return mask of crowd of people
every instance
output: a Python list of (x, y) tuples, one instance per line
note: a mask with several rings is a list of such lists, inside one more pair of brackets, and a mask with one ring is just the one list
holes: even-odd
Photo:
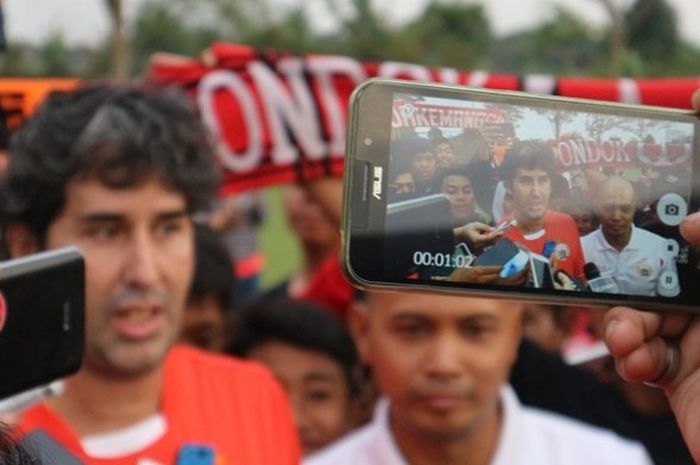
[[(241, 277), (247, 285), (236, 286), (235, 263), (243, 257), (229, 251), (211, 225), (235, 226), (239, 220), (218, 221), (212, 205), (220, 178), (205, 130), (187, 97), (175, 91), (133, 84), (101, 83), (53, 94), (12, 138), (9, 167), (2, 181), (0, 208), (5, 249), (10, 258), (72, 243), (82, 250), (86, 263), (86, 351), (82, 370), (65, 381), (65, 392), (20, 412), (13, 435), (44, 463), (138, 464), (173, 463), (188, 465), (194, 451), (198, 464), (437, 464), (684, 464), (700, 459), (700, 436), (695, 416), (700, 398), (699, 325), (692, 315), (645, 313), (618, 307), (581, 323), (577, 310), (527, 306), (513, 301), (395, 292), (356, 292), (344, 281), (338, 262), (340, 203), (340, 180), (326, 179), (284, 189), (290, 223), (303, 248), (303, 268), (275, 289), (237, 300), (236, 289), (252, 289), (255, 273)], [(431, 145), (415, 138), (415, 169), (396, 174), (391, 181), (396, 196), (431, 192), (436, 183), (450, 204), (456, 234), (464, 234), (474, 251), (493, 226), (493, 213), (475, 207), (476, 187), (483, 180), (496, 197), (498, 176), (471, 178), (453, 162), (458, 156), (445, 137)], [(528, 166), (513, 165), (503, 179), (517, 224), (503, 233), (545, 246), (547, 238), (530, 237), (537, 227), (551, 231), (551, 218), (566, 218), (566, 235), (577, 230), (561, 267), (573, 279), (583, 275), (584, 261), (591, 261), (572, 217), (551, 208), (552, 166), (537, 160), (545, 150), (537, 140), (514, 143), (509, 150), (532, 155)], [(603, 237), (612, 247), (633, 245), (638, 230), (631, 220), (619, 220), (633, 202), (634, 190), (624, 178), (610, 175), (599, 187), (617, 202), (595, 208)], [(608, 367), (571, 366), (562, 359), (565, 344), (583, 333), (606, 342), (621, 378)], [(699, 218), (690, 215), (681, 229), (689, 243), (700, 244)], [(473, 168), (484, 171), (491, 161), (475, 157)], [(487, 229), (457, 231), (469, 223), (483, 224)], [(506, 173), (511, 158), (507, 152), (503, 164)]]

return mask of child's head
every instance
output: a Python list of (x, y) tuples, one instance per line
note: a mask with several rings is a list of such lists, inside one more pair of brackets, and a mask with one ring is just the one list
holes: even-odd
[(289, 299), (263, 300), (242, 312), (236, 322), (229, 352), (233, 354), (262, 362), (271, 370), (288, 392), (294, 413), (305, 454), (315, 451), (336, 439), (354, 426), (353, 402), (360, 390), (356, 378), (358, 360), (353, 341), (343, 323), (325, 310), (309, 302)]

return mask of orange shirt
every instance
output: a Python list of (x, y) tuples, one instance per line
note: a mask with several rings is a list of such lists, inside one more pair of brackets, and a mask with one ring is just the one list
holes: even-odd
[(157, 441), (140, 451), (116, 458), (105, 459), (90, 457), (82, 448), (78, 438), (67, 423), (43, 403), (30, 409), (22, 416), (20, 427), (26, 434), (39, 427), (82, 462), (97, 465), (127, 465), (148, 463), (175, 464), (179, 449), (186, 444), (203, 444), (214, 448), (216, 465), (298, 465), (300, 458), (298, 439), (287, 398), (281, 388), (268, 372), (260, 365), (223, 356), (209, 354), (189, 347), (177, 346), (170, 351), (165, 364), (161, 411), (166, 420), (168, 430)]

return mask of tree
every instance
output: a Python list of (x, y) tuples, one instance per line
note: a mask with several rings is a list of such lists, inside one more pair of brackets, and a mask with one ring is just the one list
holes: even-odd
[(52, 76), (67, 76), (73, 74), (75, 70), (72, 70), (70, 65), (71, 57), (71, 52), (65, 43), (63, 36), (59, 33), (56, 33), (51, 36), (39, 47), (38, 51), (39, 61), (42, 66), (42, 74)]
[(133, 29), (132, 40), (134, 59), (134, 68), (137, 73), (142, 73), (147, 67), (151, 55), (156, 52), (168, 52), (190, 56), (197, 56), (205, 48), (220, 37), (214, 29), (199, 28), (187, 25), (184, 19), (179, 15), (178, 11), (167, 4), (156, 2), (151, 2), (143, 5), (139, 11)]
[(280, 21), (267, 25), (249, 33), (242, 38), (244, 42), (263, 49), (272, 48), (282, 49), (290, 52), (299, 54), (309, 52), (321, 51), (320, 43), (322, 43), (312, 31), (312, 26), (302, 8), (291, 9)]
[(627, 42), (627, 27), (625, 23), (624, 8), (616, 3), (612, 0), (600, 0), (610, 19), (610, 27), (608, 31), (609, 41), (609, 62), (610, 70), (613, 75), (619, 75), (623, 69), (623, 63), (625, 62), (627, 54), (626, 46)]
[(325, 41), (331, 45), (333, 52), (349, 54), (361, 59), (372, 60), (380, 60), (387, 57), (387, 51), (390, 47), (391, 34), (382, 20), (374, 11), (369, 0), (351, 0), (352, 13), (345, 18), (341, 13), (342, 9), (338, 0), (326, 0), (327, 8), (336, 14), (336, 20), (340, 25), (335, 37), (325, 37)]
[(562, 7), (556, 7), (551, 19), (527, 33), (525, 38), (528, 44), (527, 55), (529, 61), (521, 72), (526, 70), (530, 72), (549, 72), (557, 74), (591, 74), (601, 61), (603, 55), (601, 38), (599, 32), (593, 29), (576, 14)]
[(128, 77), (130, 70), (130, 63), (131, 59), (125, 27), (125, 23), (123, 11), (123, 4), (122, 0), (105, 0), (112, 22), (113, 67), (112, 72), (115, 77), (122, 78)]
[(560, 139), (563, 132), (563, 128), (565, 124), (574, 120), (576, 116), (576, 114), (570, 111), (562, 110), (554, 110), (534, 109), (533, 107), (533, 111), (545, 117), (552, 127), (555, 139)]
[[(682, 50), (682, 43), (678, 34), (677, 22), (674, 11), (665, 0), (636, 0), (630, 5), (626, 7), (621, 3), (613, 0), (599, 0), (604, 7), (610, 19), (610, 26), (608, 33), (610, 70), (613, 75), (630, 74), (636, 75), (654, 72), (674, 63)], [(666, 68), (665, 73), (670, 72)]]
[(37, 60), (33, 59), (30, 47), (25, 44), (11, 42), (0, 56), (0, 74), (3, 76), (30, 76), (41, 75), (42, 71)]
[(613, 129), (619, 129), (623, 128), (620, 118), (615, 116), (600, 114), (591, 114), (586, 117), (585, 126), (587, 134), (594, 138), (597, 142), (601, 142), (605, 133)]
[(637, 118), (627, 122), (624, 127), (625, 130), (632, 134), (635, 139), (639, 141), (642, 141), (651, 136), (651, 132), (665, 130), (672, 126), (670, 122), (649, 119), (645, 118)]
[(399, 41), (395, 51), (402, 55), (402, 59), (435, 66), (449, 66), (466, 69), (486, 66), (488, 60), (492, 38), (491, 30), (482, 5), (464, 5), (455, 1), (447, 2), (432, 1), (427, 6), (423, 14), (417, 19), (403, 28), (396, 36)]
[(628, 46), (637, 51), (642, 59), (650, 63), (651, 67), (672, 62), (678, 56), (680, 45), (676, 16), (674, 11), (665, 0), (636, 0), (625, 15), (628, 31)]

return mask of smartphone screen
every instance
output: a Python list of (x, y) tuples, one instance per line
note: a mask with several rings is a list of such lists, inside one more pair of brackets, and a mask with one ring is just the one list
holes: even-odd
[(77, 249), (73, 247), (42, 253), (0, 263), (0, 355), (0, 370), (3, 374), (0, 384), (0, 399), (58, 379), (76, 371), (81, 365), (84, 347), (84, 262)]
[[(691, 285), (699, 278), (696, 252), (679, 234), (679, 224), (688, 213), (698, 209), (693, 177), (697, 174), (697, 116), (680, 111), (404, 82), (376, 80), (354, 93), (350, 119), (344, 234), (347, 274), (360, 285), (462, 291), (512, 297), (519, 295), (545, 301), (637, 304), (642, 307), (691, 308), (700, 306), (700, 291)], [(520, 251), (530, 255), (529, 266), (514, 265), (513, 258)], [(472, 252), (473, 260), (460, 259), (464, 246)], [(480, 265), (482, 253), (489, 257), (488, 268)], [(402, 221), (395, 221), (396, 211), (401, 210)]]

